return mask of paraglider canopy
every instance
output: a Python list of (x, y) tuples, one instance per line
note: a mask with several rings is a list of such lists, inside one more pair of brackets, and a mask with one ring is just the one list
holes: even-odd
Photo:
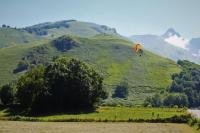
[(138, 52), (141, 50), (141, 44), (138, 43), (137, 42), (133, 48), (133, 51), (137, 53)]
[(143, 53), (142, 47), (140, 43), (136, 43), (133, 48), (133, 51), (140, 54), (140, 56), (144, 54)]

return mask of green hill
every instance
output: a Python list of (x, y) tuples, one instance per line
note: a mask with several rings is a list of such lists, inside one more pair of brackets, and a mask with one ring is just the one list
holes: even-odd
[(23, 28), (16, 28), (8, 27), (0, 28), (0, 48), (16, 45), (26, 44), (30, 44), (30, 42), (36, 41), (44, 39), (54, 39), (61, 36), (66, 35), (73, 35), (83, 37), (91, 37), (100, 34), (108, 34), (116, 36), (120, 36), (116, 31), (115, 29), (104, 25), (99, 25), (94, 23), (84, 22), (73, 20), (62, 20), (64, 21), (50, 22), (42, 23), (27, 27)]
[(73, 20), (62, 20), (64, 21), (50, 22), (42, 23), (24, 28), (24, 30), (32, 34), (36, 34), (38, 36), (42, 37), (55, 38), (64, 35), (74, 35), (82, 37), (90, 37), (95, 35), (104, 33), (107, 34), (116, 35), (120, 36), (119, 35), (114, 28), (111, 28), (107, 26), (103, 25), (99, 25), (94, 23), (84, 22)]
[[(27, 71), (23, 69), (15, 73), (13, 72), (16, 68), (20, 67), (19, 62), (24, 62), (29, 68), (35, 65), (40, 64), (48, 64), (54, 56), (64, 55), (70, 58), (78, 58), (88, 63), (104, 76), (104, 86), (109, 93), (109, 98), (104, 102), (113, 104), (113, 102), (124, 103), (141, 104), (146, 97), (164, 89), (170, 84), (172, 74), (180, 71), (180, 68), (176, 64), (176, 63), (166, 58), (161, 57), (153, 54), (145, 50), (143, 56), (140, 56), (132, 52), (132, 43), (120, 37), (110, 35), (106, 34), (101, 34), (88, 38), (84, 38), (73, 36), (64, 36), (57, 38), (53, 40), (47, 40), (39, 41), (33, 45), (28, 45), (14, 46), (6, 48), (0, 49), (0, 83), (1, 85), (9, 81), (14, 80), (20, 75)], [(129, 88), (129, 95), (127, 99), (112, 99), (111, 95), (116, 86), (123, 81), (127, 81)]]
[(0, 28), (0, 48), (14, 45), (21, 44), (28, 44), (30, 42), (34, 41), (38, 39), (39, 38), (34, 35), (30, 34), (29, 33), (25, 31), (20, 29), (10, 28)]

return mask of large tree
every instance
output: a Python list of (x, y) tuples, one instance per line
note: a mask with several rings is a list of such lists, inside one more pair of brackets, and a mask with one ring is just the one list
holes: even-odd
[(17, 100), (20, 104), (22, 107), (27, 108), (33, 110), (42, 111), (40, 110), (45, 110), (46, 104), (45, 98), (48, 96), (48, 91), (45, 84), (44, 79), (44, 70), (45, 70), (44, 66), (39, 66), (37, 67), (32, 69), (19, 78), (19, 79), (17, 83), (17, 91), (16, 96)]
[(56, 108), (61, 110), (66, 109), (72, 109), (89, 108), (93, 107), (99, 100), (102, 94), (105, 94), (102, 88), (102, 84), (103, 78), (91, 68), (83, 62), (79, 60), (75, 59), (71, 59), (69, 62), (66, 57), (59, 57), (61, 58), (56, 59), (52, 64), (48, 66), (45, 72), (45, 76), (49, 91), (52, 95), (53, 100)]

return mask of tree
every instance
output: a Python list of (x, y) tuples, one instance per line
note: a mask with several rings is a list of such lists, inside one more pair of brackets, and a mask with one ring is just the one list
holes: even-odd
[(7, 27), (4, 23), (2, 26), (2, 28), (6, 28)]
[(78, 44), (72, 37), (68, 36), (62, 36), (52, 41), (53, 45), (57, 48), (57, 50), (64, 52), (73, 48), (73, 47), (77, 47), (78, 45)]
[(3, 105), (8, 106), (6, 105), (11, 105), (13, 103), (14, 97), (14, 88), (11, 84), (7, 84), (3, 86), (2, 85), (0, 92), (0, 98), (3, 104)]
[[(182, 66), (182, 71), (178, 74), (174, 74), (172, 75), (172, 79), (173, 81), (168, 90), (171, 93), (177, 93), (177, 91), (180, 95), (182, 94), (182, 96), (178, 100), (178, 96), (171, 95), (171, 96), (166, 97), (166, 105), (177, 103), (175, 104), (179, 104), (176, 102), (181, 100), (180, 99), (181, 98), (185, 99), (185, 102), (188, 102), (188, 104), (183, 104), (191, 107), (196, 107), (200, 106), (200, 69), (200, 65), (187, 61), (186, 60), (182, 61), (179, 60), (177, 63)], [(174, 98), (176, 98), (177, 99), (173, 99), (173, 103), (170, 103), (168, 102), (172, 100), (168, 100)], [(185, 96), (183, 96), (184, 93)], [(187, 98), (189, 100), (186, 100)]]
[(160, 95), (159, 94), (155, 94), (155, 95), (151, 97), (147, 97), (144, 102), (144, 106), (147, 106), (158, 107), (162, 106), (162, 100)]
[(176, 105), (180, 107), (187, 107), (188, 105), (188, 99), (186, 95), (184, 94), (179, 93), (175, 94), (171, 93), (173, 94), (170, 94), (164, 99), (163, 104), (166, 106), (175, 106)]
[(115, 98), (126, 98), (128, 95), (128, 83), (126, 82), (121, 82), (116, 88), (112, 97)]
[(22, 107), (32, 109), (30, 110), (34, 110), (36, 109), (41, 110), (45, 109), (45, 99), (48, 95), (48, 93), (47, 89), (45, 85), (44, 78), (44, 70), (45, 70), (44, 66), (40, 65), (41, 66), (38, 66), (25, 73), (25, 75), (21, 76), (17, 82), (17, 91), (16, 96), (17, 100), (20, 104)]
[(61, 57), (57, 59), (52, 64), (48, 66), (45, 72), (45, 79), (48, 85), (49, 91), (51, 93), (53, 100), (54, 105), (58, 110), (75, 109), (91, 108), (92, 107), (99, 101), (99, 99), (104, 92), (102, 88), (102, 84), (103, 78), (91, 68), (81, 61), (76, 59), (71, 59), (70, 61), (65, 57)]

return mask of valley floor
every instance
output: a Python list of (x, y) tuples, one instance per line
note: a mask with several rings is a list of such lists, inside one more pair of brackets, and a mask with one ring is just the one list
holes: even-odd
[(0, 121), (0, 133), (14, 133), (12, 132), (19, 133), (33, 133), (31, 132), (38, 133), (47, 133), (45, 132), (51, 133), (55, 133), (53, 132), (60, 133), (95, 133), (145, 133), (195, 133), (195, 132), (192, 128), (185, 124), (181, 124), (161, 123), (98, 123), (84, 122), (86, 123), (80, 122), (32, 122), (12, 121)]

